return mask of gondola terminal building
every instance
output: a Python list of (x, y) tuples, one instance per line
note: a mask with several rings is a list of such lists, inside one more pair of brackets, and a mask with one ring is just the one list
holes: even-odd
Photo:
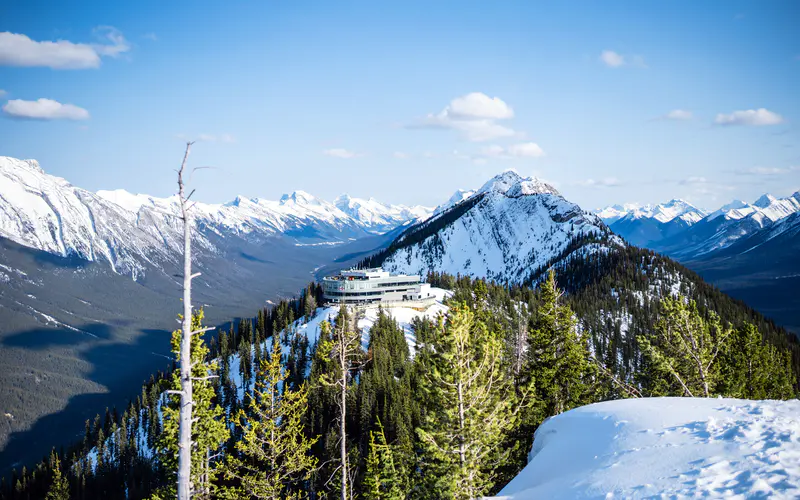
[(392, 274), (380, 268), (371, 268), (369, 269), (353, 269), (342, 271), (338, 275), (323, 278), (322, 283), (324, 300), (329, 303), (352, 304), (385, 303), (407, 301), (418, 301), (432, 296), (429, 283), (422, 283), (419, 276), (412, 275)]

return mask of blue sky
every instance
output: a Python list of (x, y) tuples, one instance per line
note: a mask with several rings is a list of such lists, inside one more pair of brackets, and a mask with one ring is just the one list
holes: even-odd
[(711, 209), (735, 197), (751, 201), (766, 191), (782, 197), (800, 189), (800, 6), (793, 1), (755, 2), (421, 2), (410, 0), (399, 2), (320, 1), (214, 2), (6, 2), (0, 9), (0, 155), (38, 159), (45, 170), (91, 190), (119, 188), (161, 196), (170, 195), (185, 138), (198, 139), (192, 154), (193, 164), (215, 166), (195, 176), (199, 200), (222, 203), (239, 195), (272, 199), (298, 188), (330, 200), (342, 192), (397, 203), (435, 205), (447, 199), (456, 188), (476, 188), (492, 175), (509, 168), (553, 182), (566, 197), (589, 209), (617, 202), (660, 202), (679, 196)]

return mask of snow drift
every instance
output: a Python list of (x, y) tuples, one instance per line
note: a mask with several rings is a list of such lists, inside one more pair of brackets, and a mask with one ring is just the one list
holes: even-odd
[(547, 420), (537, 431), (527, 467), (499, 493), (498, 499), (517, 500), (539, 498), (555, 499), (724, 497), (729, 498), (799, 498), (800, 491), (800, 401), (753, 401), (733, 399), (671, 398), (648, 398), (597, 403), (572, 410)]

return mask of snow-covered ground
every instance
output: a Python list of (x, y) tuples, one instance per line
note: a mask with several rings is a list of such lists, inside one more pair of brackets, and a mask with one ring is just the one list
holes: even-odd
[[(424, 275), (429, 271), (466, 275), (516, 283), (522, 282), (529, 277), (530, 272), (546, 264), (563, 252), (575, 237), (603, 234), (606, 229), (599, 217), (584, 212), (579, 206), (564, 199), (555, 188), (535, 178), (524, 178), (512, 171), (506, 171), (490, 180), (473, 195), (482, 197), (477, 203), (459, 217), (423, 240), (397, 249), (383, 261), (383, 268), (393, 272)], [(427, 224), (435, 225), (445, 214), (440, 214), (428, 220)], [(450, 202), (457, 201), (463, 193), (456, 193)], [(614, 237), (618, 245), (623, 243)]]
[[(133, 194), (121, 189), (94, 193), (72, 185), (67, 180), (47, 174), (36, 161), (0, 156), (0, 236), (22, 245), (62, 256), (73, 255), (86, 260), (108, 262), (115, 272), (137, 277), (150, 264), (158, 267), (161, 262), (177, 261), (182, 251), (182, 227), (177, 221), (177, 197), (159, 198), (143, 194)], [(219, 253), (220, 241), (233, 237), (259, 240), (279, 234), (292, 234), (303, 243), (344, 242), (370, 234), (383, 233), (407, 223), (428, 217), (433, 209), (420, 206), (387, 205), (374, 200), (340, 197), (337, 201), (344, 209), (302, 191), (295, 191), (275, 201), (240, 196), (226, 204), (193, 203), (193, 214), (202, 230), (197, 233), (194, 242), (196, 253)], [(8, 273), (2, 273), (0, 281), (9, 281)]]
[[(439, 315), (447, 312), (449, 308), (443, 304), (444, 300), (453, 294), (452, 292), (439, 288), (431, 287), (431, 291), (436, 297), (436, 302), (424, 311), (419, 311), (415, 309), (399, 307), (389, 308), (384, 310), (387, 314), (393, 318), (403, 330), (407, 342), (412, 356), (415, 352), (416, 346), (416, 338), (412, 326), (412, 321), (416, 318), (426, 317), (432, 319)], [(379, 310), (377, 306), (368, 308), (364, 312), (364, 316), (358, 320), (357, 326), (362, 333), (362, 343), (365, 349), (368, 347), (369, 339), (369, 331), (373, 324), (377, 321)]]
[(604, 402), (581, 407), (549, 419), (537, 431), (527, 467), (498, 494), (497, 500), (622, 498), (800, 498), (800, 401), (755, 401), (715, 398), (648, 398)]

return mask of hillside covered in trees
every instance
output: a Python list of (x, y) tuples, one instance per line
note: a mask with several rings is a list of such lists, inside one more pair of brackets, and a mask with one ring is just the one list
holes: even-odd
[[(659, 258), (645, 251), (631, 252), (625, 260), (635, 271), (609, 276), (591, 271), (609, 263), (587, 260), (585, 266), (532, 274), (531, 285), (511, 287), (479, 279), (431, 274), (429, 282), (452, 291), (447, 315), (415, 320), (413, 347), (391, 315), (381, 312), (364, 340), (356, 326), (359, 312), (342, 309), (331, 319), (317, 317), (322, 299), (319, 285), (309, 285), (298, 298), (263, 310), (228, 331), (219, 331), (205, 346), (198, 336), (193, 349), (197, 377), (192, 476), (196, 498), (339, 498), (402, 499), (469, 498), (496, 493), (524, 467), (535, 429), (548, 417), (595, 401), (663, 395), (724, 396), (783, 399), (795, 396), (797, 375), (789, 361), (794, 344), (778, 329), (715, 290), (698, 285), (673, 288), (666, 280), (664, 298), (646, 297), (637, 308), (610, 307), (614, 301), (592, 299), (606, 287), (627, 292), (617, 294), (618, 303), (635, 298), (643, 262)], [(125, 410), (112, 409), (86, 424), (84, 440), (6, 478), (1, 489), (3, 499), (64, 498), (174, 498), (177, 436), (173, 373), (154, 376)], [(197, 311), (193, 328), (200, 328), (203, 312)], [(302, 325), (318, 324), (314, 334)], [(656, 266), (666, 276), (675, 270)]]

